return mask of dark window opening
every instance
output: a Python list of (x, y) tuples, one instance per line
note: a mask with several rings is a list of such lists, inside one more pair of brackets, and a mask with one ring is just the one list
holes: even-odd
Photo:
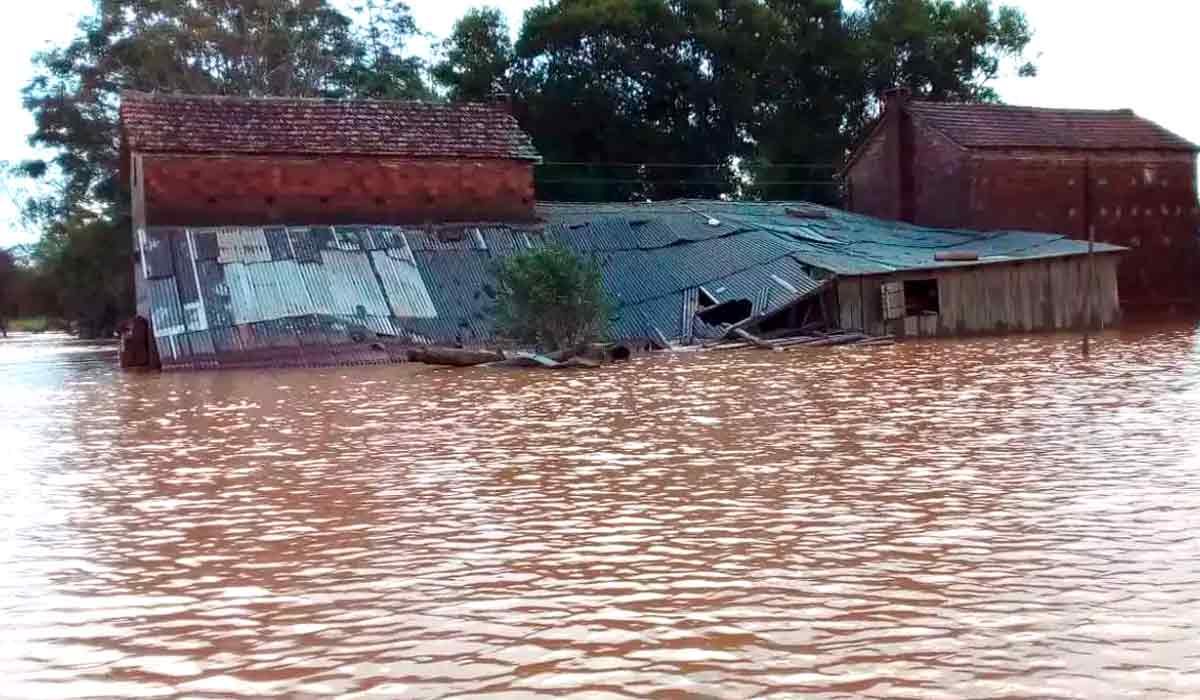
[(751, 301), (744, 299), (737, 299), (718, 304), (702, 310), (697, 313), (697, 317), (709, 325), (734, 324), (750, 318), (753, 308)]
[(922, 280), (908, 280), (904, 282), (905, 312), (907, 316), (915, 316), (940, 313), (937, 279), (924, 279)]
[(754, 334), (764, 338), (770, 338), (794, 335), (798, 332), (809, 332), (828, 327), (825, 317), (821, 296), (817, 295), (780, 309), (756, 323), (757, 329)]
[(610, 358), (614, 361), (622, 361), (629, 360), (632, 354), (631, 350), (626, 345), (619, 345), (610, 350)]
[(717, 305), (717, 301), (702, 287), (698, 289), (698, 306), (701, 308), (708, 308)]

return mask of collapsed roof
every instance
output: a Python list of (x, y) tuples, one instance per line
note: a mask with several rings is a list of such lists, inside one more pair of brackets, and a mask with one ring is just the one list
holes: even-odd
[[(707, 305), (746, 299), (754, 316), (769, 314), (817, 291), (828, 278), (990, 264), (1084, 254), (1088, 244), (1061, 236), (1020, 232), (985, 233), (924, 228), (880, 220), (805, 203), (746, 203), (682, 200), (643, 204), (540, 204), (541, 225), (495, 224), (430, 227), (333, 227), (149, 228), (140, 244), (145, 280), (139, 280), (139, 308), (148, 309), (164, 365), (282, 364), (284, 355), (318, 363), (328, 347), (380, 336), (412, 343), (484, 345), (493, 341), (494, 266), (498, 260), (519, 251), (556, 243), (597, 261), (615, 308), (610, 330), (615, 339), (690, 339), (707, 331), (695, 316), (702, 299)], [(939, 260), (938, 252), (974, 253), (971, 260)], [(1122, 250), (1116, 246), (1095, 244), (1100, 254)]]

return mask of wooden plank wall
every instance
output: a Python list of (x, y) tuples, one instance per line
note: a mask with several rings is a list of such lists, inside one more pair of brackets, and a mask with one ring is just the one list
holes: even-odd
[[(1085, 291), (1088, 270), (1086, 256), (963, 267), (839, 279), (837, 285), (838, 315), (842, 328), (878, 335), (893, 334), (900, 336), (941, 336), (1020, 331), (1060, 330), (1082, 328), (1085, 311)], [(938, 279), (940, 313), (936, 316), (914, 317), (888, 322), (883, 321), (881, 287), (884, 282), (928, 279)], [(1118, 255), (1104, 254), (1095, 256), (1095, 295), (1093, 299), (1094, 325), (1114, 325), (1120, 317), (1117, 277)]]

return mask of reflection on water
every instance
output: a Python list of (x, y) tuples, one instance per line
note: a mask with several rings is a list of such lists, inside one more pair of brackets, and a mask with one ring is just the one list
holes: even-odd
[(1077, 339), (1048, 336), (769, 353), (760, 351), (650, 357), (602, 371), (565, 373), (394, 367), (317, 371), (121, 374), (113, 368), (113, 348), (49, 337), (0, 340), (0, 434), (5, 450), (0, 488), (0, 697), (421, 697), (579, 693), (591, 697), (1027, 697), (1200, 696), (1200, 357), (1200, 335), (1195, 324), (1108, 334), (1090, 363), (1079, 360)]

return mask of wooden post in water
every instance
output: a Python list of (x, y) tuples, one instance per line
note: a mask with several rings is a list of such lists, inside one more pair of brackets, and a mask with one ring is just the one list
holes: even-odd
[(1094, 250), (1095, 228), (1092, 222), (1092, 192), (1090, 159), (1085, 159), (1083, 183), (1084, 189), (1083, 218), (1088, 235), (1087, 272), (1087, 281), (1085, 289), (1084, 310), (1084, 323), (1082, 347), (1082, 354), (1085, 359), (1090, 357), (1090, 340), (1093, 311), (1093, 305), (1092, 301), (1094, 286)]
[(1087, 284), (1085, 304), (1085, 326), (1083, 344), (1083, 356), (1087, 359), (1090, 355), (1090, 337), (1093, 320), (1093, 297), (1095, 286), (1094, 253), (1094, 243), (1095, 235), (1094, 226), (1089, 226), (1089, 233), (1087, 263)]

